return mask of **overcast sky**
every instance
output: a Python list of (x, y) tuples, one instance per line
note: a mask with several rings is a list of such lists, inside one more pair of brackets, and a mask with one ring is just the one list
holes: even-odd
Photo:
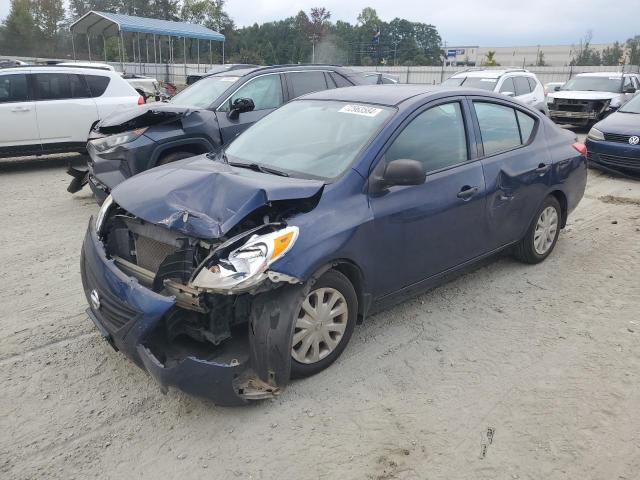
[[(587, 30), (593, 30), (593, 43), (606, 43), (618, 40), (623, 41), (640, 32), (638, 0), (479, 0), (451, 0), (436, 2), (422, 0), (378, 0), (358, 1), (336, 0), (227, 0), (227, 11), (239, 26), (279, 19), (294, 15), (300, 10), (306, 11), (315, 6), (324, 6), (332, 12), (332, 20), (344, 20), (354, 24), (358, 14), (366, 5), (375, 8), (382, 19), (388, 21), (396, 17), (434, 24), (442, 36), (450, 45), (513, 46), (577, 43)], [(0, 0), (0, 19), (8, 14), (10, 0)]]

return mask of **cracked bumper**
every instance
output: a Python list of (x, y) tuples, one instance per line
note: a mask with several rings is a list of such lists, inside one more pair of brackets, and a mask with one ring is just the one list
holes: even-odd
[(91, 218), (82, 248), (81, 263), (82, 284), (90, 307), (87, 312), (101, 334), (115, 349), (121, 352), (153, 377), (165, 393), (169, 387), (177, 388), (187, 393), (208, 399), (219, 405), (230, 406), (246, 404), (250, 400), (262, 399), (277, 395), (290, 378), (290, 363), (289, 347), (293, 332), (293, 320), (292, 309), (281, 303), (298, 295), (301, 287), (284, 288), (255, 297), (254, 307), (249, 320), (249, 338), (245, 348), (227, 352), (218, 358), (200, 358), (196, 355), (187, 354), (176, 360), (162, 361), (164, 353), (151, 340), (165, 314), (175, 307), (175, 298), (160, 295), (139, 284), (137, 280), (127, 276), (117, 268), (112, 260), (108, 259), (95, 231), (93, 219)]

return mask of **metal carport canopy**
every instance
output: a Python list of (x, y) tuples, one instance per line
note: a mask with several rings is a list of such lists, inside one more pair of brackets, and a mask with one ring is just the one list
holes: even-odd
[(118, 14), (105, 12), (89, 11), (70, 25), (71, 32), (75, 33), (106, 36), (111, 35), (116, 35), (121, 32), (139, 33), (188, 38), (203, 40), (225, 42), (225, 35), (200, 25), (194, 24)]

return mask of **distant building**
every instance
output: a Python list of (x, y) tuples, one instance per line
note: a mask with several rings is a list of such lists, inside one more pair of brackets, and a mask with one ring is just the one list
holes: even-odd
[[(494, 60), (502, 66), (511, 66), (524, 67), (536, 65), (539, 52), (543, 52), (545, 64), (549, 66), (567, 66), (576, 55), (576, 45), (542, 45), (538, 46), (500, 47), (460, 46), (448, 46), (444, 49), (447, 56), (447, 65), (462, 66), (481, 66), (485, 64), (488, 51), (495, 51)], [(607, 46), (612, 48), (613, 44), (593, 44), (589, 47), (601, 53)]]

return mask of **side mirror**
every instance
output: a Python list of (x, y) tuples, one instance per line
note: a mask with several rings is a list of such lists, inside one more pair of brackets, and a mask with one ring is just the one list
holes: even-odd
[(502, 92), (503, 95), (510, 97), (515, 97), (515, 92), (507, 91), (506, 92)]
[(372, 192), (379, 192), (391, 186), (405, 186), (420, 185), (425, 182), (426, 176), (422, 164), (416, 160), (408, 159), (398, 159), (390, 162), (385, 166), (384, 162), (380, 163), (373, 173), (371, 180), (370, 188)]
[(228, 115), (230, 119), (234, 120), (238, 118), (240, 113), (248, 112), (249, 111), (253, 111), (255, 107), (253, 100), (249, 98), (237, 98), (232, 104)]
[(628, 94), (632, 94), (636, 92), (636, 90), (635, 88), (631, 86), (632, 87), (626, 87), (628, 88), (624, 89), (623, 93)]
[(553, 87), (553, 91), (556, 92), (560, 91), (562, 86), (558, 85), (557, 85)]

